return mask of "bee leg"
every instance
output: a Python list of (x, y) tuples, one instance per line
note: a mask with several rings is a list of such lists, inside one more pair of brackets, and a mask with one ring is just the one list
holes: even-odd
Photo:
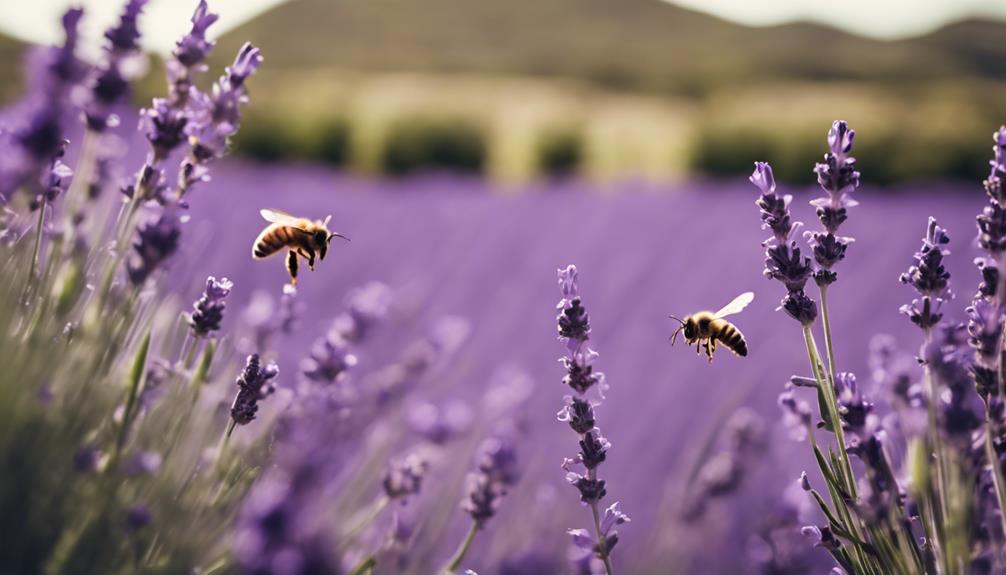
[(298, 262), (297, 260), (298, 256), (296, 252), (291, 249), (288, 253), (286, 261), (286, 267), (290, 276), (292, 285), (296, 286), (298, 270)]
[(715, 352), (716, 344), (714, 340), (710, 339), (711, 340), (707, 340), (706, 347), (707, 354), (709, 363), (712, 363), (713, 357), (713, 353)]
[(314, 269), (315, 263), (315, 254), (313, 250), (308, 248), (303, 250), (301, 254), (308, 262), (309, 269), (313, 272), (315, 268)]

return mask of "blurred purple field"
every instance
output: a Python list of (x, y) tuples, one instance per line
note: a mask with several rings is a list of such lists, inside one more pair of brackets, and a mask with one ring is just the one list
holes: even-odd
[[(554, 418), (566, 389), (560, 385), (562, 347), (555, 337), (556, 268), (575, 262), (581, 273), (581, 289), (591, 315), (593, 345), (601, 354), (597, 367), (606, 373), (612, 390), (597, 417), (613, 446), (604, 469), (610, 501), (619, 500), (634, 521), (623, 528), (617, 563), (633, 573), (663, 572), (658, 567), (633, 563), (635, 557), (650, 557), (669, 539), (685, 544), (706, 528), (693, 523), (686, 534), (667, 533), (667, 515), (676, 503), (674, 487), (704, 442), (742, 404), (777, 422), (776, 398), (788, 376), (808, 371), (800, 333), (777, 308), (781, 290), (762, 276), (763, 232), (754, 203), (758, 193), (747, 183), (678, 185), (624, 184), (585, 189), (569, 183), (524, 190), (499, 190), (475, 180), (432, 177), (399, 181), (364, 181), (309, 167), (262, 167), (229, 163), (195, 198), (182, 256), (173, 261), (170, 275), (184, 301), (195, 297), (205, 275), (224, 275), (236, 281), (232, 304), (237, 310), (259, 289), (278, 295), (286, 277), (281, 260), (251, 261), (251, 241), (264, 223), (257, 210), (269, 206), (314, 218), (334, 213), (332, 228), (352, 237), (352, 243), (335, 245), (315, 273), (302, 272), (299, 298), (309, 306), (298, 331), (281, 343), (280, 366), (288, 375), (341, 307), (345, 292), (372, 279), (388, 283), (397, 295), (392, 317), (361, 352), (361, 374), (392, 361), (402, 346), (442, 315), (461, 316), (471, 321), (472, 335), (448, 371), (415, 394), (424, 399), (463, 398), (476, 408), (500, 369), (519, 368), (532, 376), (533, 390), (525, 414), (531, 430), (519, 451), (527, 471), (471, 554), (473, 568), (492, 573), (495, 558), (538, 547), (554, 551), (566, 545), (565, 529), (587, 522), (589, 511), (575, 506), (576, 493), (565, 484), (559, 463), (574, 450), (569, 434)], [(933, 185), (894, 190), (864, 189), (846, 227), (855, 240), (831, 297), (839, 369), (858, 372), (866, 380), (868, 343), (875, 333), (892, 333), (902, 350), (915, 354), (921, 339), (897, 307), (911, 299), (909, 289), (898, 283), (931, 215), (938, 217), (953, 238), (949, 268), (961, 292), (971, 292), (979, 279), (973, 265), (974, 216), (982, 206), (982, 190)], [(773, 429), (772, 456), (764, 459), (742, 496), (714, 510), (702, 521), (726, 523), (688, 554), (706, 560), (706, 572), (733, 572), (745, 562), (740, 552), (756, 514), (812, 465), (810, 453)], [(717, 308), (744, 290), (754, 290), (757, 299), (735, 322), (747, 337), (751, 355), (739, 359), (721, 349), (712, 365), (683, 345), (673, 349), (667, 340), (675, 324), (666, 315)], [(459, 512), (439, 555), (446, 556), (464, 530)], [(795, 216), (806, 221), (814, 218), (802, 189), (794, 201)], [(467, 467), (471, 455), (452, 452), (452, 466)], [(949, 317), (963, 319), (963, 301), (954, 301)], [(734, 547), (735, 555), (718, 552), (725, 545)]]

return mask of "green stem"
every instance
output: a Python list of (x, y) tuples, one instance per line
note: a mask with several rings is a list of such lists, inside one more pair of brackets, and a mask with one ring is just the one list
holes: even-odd
[(376, 557), (372, 554), (368, 556), (349, 572), (349, 575), (368, 575), (372, 572), (377, 563)]
[[(145, 372), (146, 359), (149, 352), (152, 331), (148, 330), (141, 343), (134, 360), (127, 384), (126, 400), (116, 440), (115, 447), (111, 460), (113, 464), (117, 462), (128, 437), (133, 421), (136, 409), (136, 401), (143, 383)], [(115, 467), (111, 463), (108, 468)]]
[(612, 575), (614, 573), (610, 557), (607, 551), (606, 540), (601, 527), (600, 516), (596, 501), (592, 501), (590, 505), (591, 509), (598, 542), (598, 550), (605, 567), (607, 575)]
[(466, 536), (457, 549), (448, 563), (442, 571), (442, 575), (453, 575), (457, 571), (481, 527), (479, 522), (473, 520), (470, 528)]
[(368, 526), (377, 518), (390, 502), (390, 499), (386, 495), (382, 495), (377, 498), (365, 509), (354, 516), (351, 521), (351, 527), (343, 534), (341, 538), (346, 544), (350, 543)]
[(43, 193), (41, 206), (39, 208), (39, 214), (37, 219), (31, 263), (31, 267), (26, 288), (26, 295), (29, 293), (34, 283), (37, 278), (43, 232), (45, 212), (47, 207), (47, 197)]
[(69, 187), (64, 195), (64, 200), (68, 213), (72, 216), (78, 213), (79, 196), (83, 193), (83, 189), (90, 185), (96, 159), (97, 145), (101, 138), (100, 134), (91, 130), (86, 130), (83, 139), (79, 159), (73, 173), (73, 178)]
[(985, 443), (986, 455), (992, 468), (992, 474), (998, 502), (1000, 506), (1000, 519), (1002, 523), (1003, 532), (1006, 532), (1006, 483), (994, 448), (992, 436), (993, 432), (992, 423), (990, 419), (986, 418), (986, 439)]
[(832, 384), (834, 385), (836, 374), (829, 310), (827, 303), (827, 286), (823, 284), (820, 288), (820, 302), (822, 322), (824, 332), (826, 352), (827, 352), (829, 372)]

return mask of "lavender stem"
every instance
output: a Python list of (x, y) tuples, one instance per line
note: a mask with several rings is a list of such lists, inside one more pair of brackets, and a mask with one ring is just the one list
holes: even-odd
[(349, 544), (368, 526), (377, 518), (390, 502), (390, 498), (385, 495), (381, 495), (372, 502), (368, 508), (358, 513), (353, 519), (350, 527), (342, 536), (343, 544)]
[(40, 257), (40, 253), (44, 224), (45, 213), (47, 206), (47, 195), (43, 193), (36, 226), (36, 232), (34, 238), (34, 243), (33, 247), (30, 272), (26, 289), (26, 295), (33, 285), (36, 279), (38, 272), (38, 266)]
[(827, 285), (822, 284), (819, 288), (820, 298), (820, 307), (825, 340), (826, 353), (828, 358), (829, 373), (832, 384), (834, 384), (836, 372), (832, 339), (831, 326), (827, 300)]
[[(468, 551), (476, 536), (481, 526), (479, 522), (473, 520), (470, 528), (467, 534), (442, 572), (443, 575), (452, 575), (456, 572)], [(596, 518), (596, 503), (594, 506)]]
[(1004, 496), (1004, 488), (1006, 485), (1001, 468), (998, 464), (998, 458), (995, 452), (992, 437), (993, 432), (991, 419), (986, 418), (985, 446), (988, 459), (992, 468), (992, 475), (995, 489), (1000, 509), (1000, 519), (1004, 533), (1006, 533), (1006, 511), (1006, 496)]
[(591, 501), (590, 506), (592, 512), (595, 530), (597, 535), (599, 554), (604, 564), (607, 575), (613, 575), (614, 573), (610, 557), (607, 551), (607, 544), (605, 536), (601, 526), (600, 517), (597, 505), (597, 501)]
[(83, 193), (81, 189), (88, 186), (94, 172), (95, 163), (97, 159), (97, 144), (100, 140), (100, 134), (90, 129), (86, 129), (81, 146), (80, 157), (74, 170), (74, 176), (65, 194), (66, 213), (73, 217), (78, 214), (78, 197)]
[(368, 556), (350, 571), (348, 575), (367, 575), (372, 573), (377, 563), (376, 557), (372, 554)]

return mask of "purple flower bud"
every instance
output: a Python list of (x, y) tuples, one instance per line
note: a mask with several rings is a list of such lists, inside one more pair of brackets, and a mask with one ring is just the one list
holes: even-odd
[(206, 33), (209, 27), (218, 20), (218, 15), (209, 12), (206, 0), (200, 0), (191, 19), (192, 25), (190, 32), (181, 38), (177, 43), (172, 53), (176, 60), (186, 67), (191, 68), (200, 64), (206, 59), (215, 44), (206, 39)]
[(191, 328), (194, 337), (205, 337), (220, 329), (224, 311), (226, 307), (226, 299), (233, 287), (233, 283), (226, 278), (219, 280), (212, 276), (208, 276), (205, 289), (201, 297), (193, 305), (193, 312), (187, 315), (186, 319)]
[(127, 270), (130, 281), (138, 286), (144, 283), (149, 276), (177, 251), (181, 234), (180, 219), (172, 208), (165, 208), (158, 218), (141, 226), (137, 233), (137, 238), (133, 245), (134, 255), (127, 265)]
[(152, 522), (153, 518), (151, 511), (146, 505), (141, 504), (137, 504), (132, 506), (127, 510), (125, 520), (127, 528), (131, 531), (137, 531), (147, 526)]
[(382, 486), (387, 497), (393, 500), (403, 500), (418, 493), (421, 488), (423, 479), (428, 468), (428, 462), (422, 457), (416, 454), (410, 454), (403, 458), (392, 462), (382, 481)]
[(234, 422), (240, 425), (246, 425), (255, 419), (258, 409), (258, 403), (276, 391), (275, 383), (271, 381), (279, 374), (279, 368), (273, 363), (262, 365), (258, 354), (253, 354), (248, 356), (243, 372), (238, 378), (236, 383), (239, 389), (232, 404), (230, 412)]

